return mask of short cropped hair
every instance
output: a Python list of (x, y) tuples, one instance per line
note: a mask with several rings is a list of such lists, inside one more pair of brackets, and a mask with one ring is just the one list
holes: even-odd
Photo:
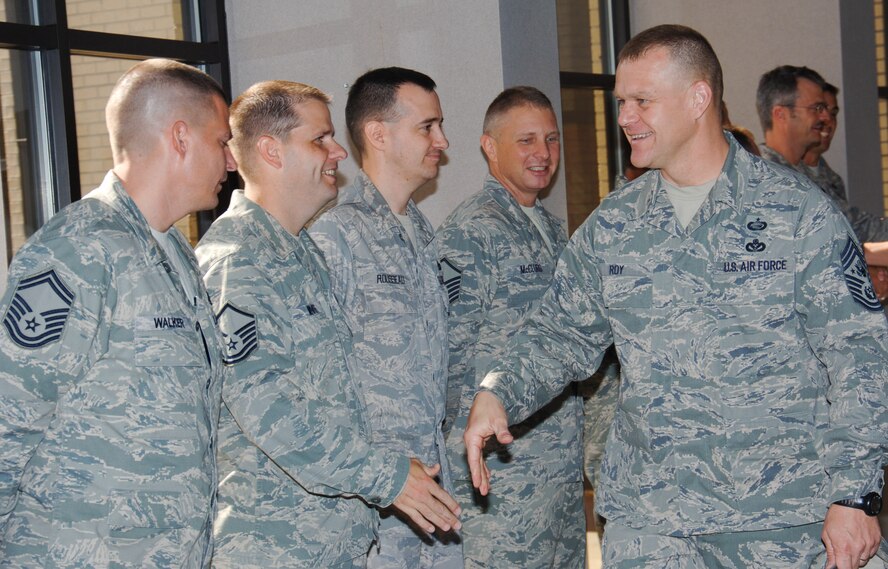
[(836, 97), (837, 97), (839, 92), (839, 88), (832, 84), (825, 82), (822, 87), (822, 88), (825, 93), (829, 93)]
[(345, 112), (347, 129), (359, 155), (363, 155), (365, 150), (365, 142), (363, 138), (363, 128), (369, 121), (393, 121), (398, 117), (397, 100), (398, 89), (405, 84), (414, 84), (429, 92), (435, 91), (436, 84), (429, 76), (414, 70), (398, 67), (377, 68), (367, 72), (356, 80), (349, 90)]
[(703, 35), (691, 28), (679, 25), (666, 24), (653, 27), (643, 31), (631, 38), (619, 53), (618, 65), (626, 61), (635, 61), (652, 49), (665, 48), (673, 62), (697, 80), (701, 79), (708, 83), (712, 91), (713, 99), (713, 107), (720, 116), (724, 89), (722, 69), (719, 61), (711, 45)]
[(263, 136), (272, 136), (279, 139), (285, 139), (290, 131), (300, 125), (302, 121), (298, 106), (310, 100), (316, 100), (328, 105), (331, 100), (327, 94), (312, 86), (295, 82), (280, 80), (271, 80), (254, 84), (235, 99), (230, 108), (230, 123), (232, 134), (230, 145), (242, 175), (248, 178), (252, 177), (254, 164), (252, 151), (257, 140)]
[(114, 86), (105, 109), (106, 123), (115, 160), (127, 149), (147, 142), (146, 134), (152, 130), (148, 125), (174, 110), (179, 110), (199, 120), (213, 109), (213, 98), (219, 98), (224, 102), (226, 98), (221, 86), (209, 75), (189, 65), (166, 59), (148, 59), (135, 65), (122, 75)]
[(514, 108), (524, 106), (529, 106), (554, 112), (554, 109), (550, 100), (543, 92), (533, 86), (516, 86), (504, 90), (490, 103), (485, 115), (483, 125), (483, 133), (490, 135), (500, 118)]
[(772, 111), (775, 106), (794, 106), (798, 97), (798, 79), (808, 79), (823, 89), (827, 84), (820, 74), (810, 68), (785, 65), (775, 68), (762, 75), (759, 82), (756, 95), (756, 108), (763, 131), (768, 132), (773, 128)]

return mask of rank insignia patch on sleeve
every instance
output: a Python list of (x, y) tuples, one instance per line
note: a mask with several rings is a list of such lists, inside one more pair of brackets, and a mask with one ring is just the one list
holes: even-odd
[(846, 285), (854, 300), (870, 311), (881, 311), (882, 307), (874, 291), (866, 264), (863, 256), (853, 239), (849, 236), (841, 256), (842, 263)]
[(453, 304), (458, 300), (461, 287), (461, 278), (462, 272), (453, 265), (450, 261), (445, 258), (441, 258), (439, 262), (439, 269), (442, 283), (447, 293), (449, 304)]
[(74, 295), (54, 270), (50, 270), (22, 280), (18, 283), (3, 320), (4, 327), (13, 342), (24, 348), (35, 349), (57, 341), (61, 338), (70, 310)]
[(255, 315), (238, 308), (227, 302), (216, 317), (223, 339), (222, 362), (227, 365), (233, 365), (246, 359), (258, 346), (258, 340), (257, 325)]

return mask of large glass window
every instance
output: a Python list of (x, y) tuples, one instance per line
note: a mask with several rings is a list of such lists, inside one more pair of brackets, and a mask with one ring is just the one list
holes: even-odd
[(612, 189), (615, 174), (622, 171), (623, 162), (619, 134), (616, 127), (613, 95), (615, 54), (624, 43), (628, 34), (628, 9), (626, 0), (557, 0), (563, 129), (563, 160), (567, 185), (568, 226), (571, 233), (578, 227)]
[(183, 26), (183, 10), (188, 10), (180, 0), (66, 0), (69, 27), (86, 30), (146, 37), (180, 40), (186, 39), (189, 35)]
[(884, 0), (874, 0), (874, 18), (876, 53), (877, 81), (879, 96), (879, 114), (881, 161), (883, 188), (883, 209), (888, 213), (888, 73), (886, 73), (886, 54), (888, 50), (886, 46), (886, 16)]
[[(45, 114), (39, 112), (45, 99), (39, 78), (40, 53), (8, 49), (0, 51), (0, 120), (3, 126), (0, 135), (0, 190), (2, 194), (0, 210), (6, 230), (0, 233), (0, 257), (8, 259), (40, 225), (54, 213), (56, 202), (52, 186), (48, 139), (49, 132)], [(3, 271), (8, 263), (1, 263)]]
[[(192, 64), (210, 73), (230, 92), (223, 0), (0, 0), (0, 166), (0, 219), (3, 223), (0, 235), (0, 277), (5, 277), (5, 267), (22, 243), (54, 213), (98, 185), (111, 165), (110, 149), (104, 119), (104, 107), (113, 84), (135, 61), (152, 57), (166, 57)], [(194, 243), (214, 217), (214, 211), (186, 219), (177, 224)]]

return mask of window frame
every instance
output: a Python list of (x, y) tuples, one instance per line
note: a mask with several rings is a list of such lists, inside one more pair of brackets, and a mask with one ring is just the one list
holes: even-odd
[[(601, 38), (608, 38), (609, 50), (607, 57), (607, 67), (610, 72), (602, 74), (570, 71), (560, 71), (560, 82), (562, 87), (583, 87), (613, 92), (615, 84), (616, 57), (631, 37), (629, 0), (599, 0), (601, 11), (605, 16), (600, 20)], [(620, 130), (617, 122), (618, 112), (615, 97), (606, 97), (605, 115), (608, 126), (606, 133), (606, 144), (613, 151), (610, 155), (608, 166), (609, 179), (613, 180), (617, 174), (622, 172), (628, 159), (620, 137)]]
[[(0, 21), (0, 48), (40, 52), (38, 73), (42, 84), (45, 101), (35, 101), (35, 107), (44, 111), (49, 130), (49, 172), (53, 194), (51, 208), (54, 213), (82, 197), (85, 189), (81, 187), (71, 57), (80, 55), (138, 60), (158, 57), (172, 59), (200, 67), (219, 82), (229, 99), (231, 92), (230, 70), (224, 0), (182, 0), (182, 18), (186, 36), (193, 39), (174, 40), (77, 29), (68, 27), (66, 0), (40, 0), (36, 14), (31, 13), (31, 19), (41, 24), (28, 24)], [(216, 217), (227, 206), (231, 189), (226, 187), (220, 197), (220, 204), (215, 211), (198, 213), (198, 231), (201, 236)]]

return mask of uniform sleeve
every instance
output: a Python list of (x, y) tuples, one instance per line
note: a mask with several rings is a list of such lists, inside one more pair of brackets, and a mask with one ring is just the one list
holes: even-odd
[(605, 350), (613, 343), (612, 335), (601, 290), (601, 279), (593, 247), (593, 221), (591, 217), (574, 235), (558, 261), (554, 277), (539, 306), (528, 318), (519, 331), (508, 343), (503, 361), (487, 374), (481, 385), (483, 389), (491, 391), (504, 405), (511, 424), (519, 423), (562, 392), (568, 383), (588, 377), (598, 368)]
[(612, 346), (607, 352), (598, 371), (591, 377), (580, 384), (580, 392), (584, 398), (584, 467), (586, 475), (592, 486), (596, 486), (598, 473), (604, 452), (606, 440), (613, 422), (619, 397), (619, 362)]
[(808, 198), (803, 206), (801, 220), (797, 229), (797, 264), (796, 303), (809, 345), (827, 372), (828, 425), (822, 440), (821, 460), (831, 481), (826, 494), (829, 502), (863, 495), (879, 488), (888, 448), (888, 397), (888, 328), (883, 310), (875, 296), (859, 246), (843, 216), (827, 201)]
[[(343, 226), (343, 221), (331, 211), (326, 213), (313, 223), (309, 230), (310, 236), (322, 253), (328, 268), (332, 288), (334, 295), (341, 306), (349, 306), (354, 298), (356, 287), (353, 258)], [(345, 314), (351, 326), (353, 324), (352, 315)]]
[(449, 354), (447, 404), (448, 423), (453, 424), (459, 413), (461, 399), (473, 396), (477, 386), (476, 374), (487, 370), (476, 368), (477, 363), (476, 356), (480, 331), (496, 290), (497, 272), (494, 244), (482, 233), (462, 226), (454, 225), (443, 229), (439, 234), (439, 249), (441, 273), (449, 302), (448, 331)]
[(15, 504), (25, 469), (44, 438), (58, 402), (82, 374), (102, 342), (96, 340), (99, 333), (98, 324), (114, 295), (108, 288), (111, 279), (110, 262), (95, 243), (80, 243), (74, 239), (57, 239), (38, 244), (27, 244), (13, 261), (0, 306), (3, 328), (0, 332), (0, 536), (3, 532)]
[[(250, 318), (255, 324), (257, 340), (249, 354), (239, 353), (238, 361), (230, 362), (230, 372), (223, 390), (223, 401), (246, 437), (291, 477), (310, 492), (331, 496), (358, 496), (375, 505), (388, 506), (403, 490), (409, 469), (409, 459), (395, 453), (369, 446), (355, 422), (352, 405), (340, 388), (338, 373), (328, 362), (330, 356), (321, 345), (296, 353), (293, 341), (294, 323), (287, 304), (264, 275), (252, 263), (236, 260), (228, 256), (211, 265), (203, 277), (217, 313), (226, 307), (238, 309), (243, 326), (250, 326)], [(326, 374), (333, 374), (329, 381), (319, 380)], [(300, 321), (302, 326), (313, 326), (309, 321)]]
[(875, 242), (888, 241), (888, 219), (863, 211), (856, 207), (849, 207), (848, 215), (853, 229), (859, 240), (863, 242)]

